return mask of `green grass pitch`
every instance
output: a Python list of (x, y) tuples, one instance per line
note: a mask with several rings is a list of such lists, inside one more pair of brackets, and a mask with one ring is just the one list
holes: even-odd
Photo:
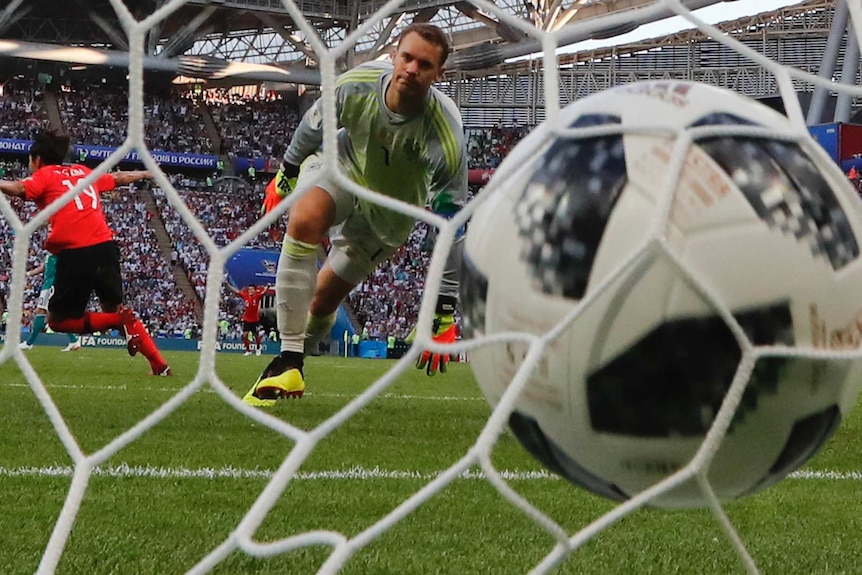
[[(235, 412), (207, 386), (150, 431), (118, 453), (92, 477), (57, 571), (64, 574), (164, 574), (186, 572), (231, 533), (292, 447), (291, 441)], [(476, 439), (490, 412), (467, 366), (455, 364), (446, 375), (430, 378), (412, 369), (369, 406), (320, 443), (264, 521), (255, 540), (271, 541), (312, 530), (335, 530), (351, 537), (367, 528), (464, 455)], [(805, 471), (828, 474), (797, 474), (765, 492), (726, 507), (762, 574), (859, 574), (862, 554), (860, 416), (856, 410)], [(553, 548), (554, 540), (503, 498), (486, 480), (465, 477), (452, 483), (408, 517), (351, 558), (343, 574), (526, 574)], [(16, 364), (7, 360), (0, 372), (0, 573), (23, 574), (35, 572), (69, 488), (71, 460)], [(92, 453), (145, 417), (191, 380), (196, 372), (197, 353), (166, 353), (176, 377), (150, 378), (145, 361), (116, 351), (86, 349), (65, 355), (54, 347), (38, 347), (26, 352), (83, 451)], [(568, 558), (557, 574), (744, 574), (742, 564), (709, 512), (642, 510), (611, 527)], [(280, 402), (271, 412), (298, 427), (309, 430), (333, 414), (394, 364), (390, 361), (311, 357), (307, 363), (308, 391), (304, 399)], [(572, 534), (614, 506), (559, 479), (526, 477), (541, 468), (507, 432), (493, 450), (496, 468), (518, 474), (509, 484)], [(316, 546), (261, 560), (236, 551), (212, 571), (221, 574), (314, 574), (328, 557), (328, 547)], [(219, 355), (217, 372), (238, 396), (246, 391), (269, 358)]]

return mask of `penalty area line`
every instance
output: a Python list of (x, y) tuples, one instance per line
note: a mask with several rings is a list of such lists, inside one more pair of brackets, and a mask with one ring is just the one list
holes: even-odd
[[(275, 470), (237, 468), (232, 466), (217, 468), (186, 468), (147, 466), (131, 466), (126, 463), (115, 466), (101, 466), (93, 469), (93, 476), (99, 477), (122, 478), (193, 479), (258, 479), (269, 480), (274, 474)], [(293, 478), (299, 481), (330, 480), (417, 480), (432, 481), (445, 471), (427, 472), (404, 470), (388, 470), (377, 467), (369, 468), (357, 466), (339, 470), (299, 471)], [(72, 477), (75, 469), (71, 466), (13, 467), (0, 467), (0, 478), (37, 477)], [(805, 470), (792, 473), (787, 478), (799, 480), (862, 481), (862, 471), (841, 472), (829, 470)], [(543, 470), (524, 471), (512, 470), (499, 470), (500, 476), (507, 481), (562, 480), (559, 476)], [(475, 480), (485, 480), (487, 475), (482, 471), (469, 470), (460, 475), (460, 479)]]

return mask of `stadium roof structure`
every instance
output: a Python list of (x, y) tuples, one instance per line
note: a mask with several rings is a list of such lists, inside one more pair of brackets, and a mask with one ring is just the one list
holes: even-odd
[[(701, 82), (735, 91), (783, 111), (784, 103), (775, 74), (735, 48), (722, 43), (700, 30), (694, 28), (655, 38), (557, 55), (553, 64), (557, 72), (556, 96), (561, 106), (617, 85), (649, 80)], [(841, 16), (834, 0), (807, 0), (798, 4), (717, 24), (716, 28), (729, 35), (743, 47), (797, 71), (847, 85), (857, 86), (859, 59), (854, 34), (849, 33), (846, 5)], [(482, 71), (461, 70), (439, 85), (458, 103), (466, 126), (519, 125), (535, 125), (545, 120), (547, 94), (554, 89), (546, 87), (545, 62), (542, 58), (525, 58)], [(837, 95), (795, 74), (791, 80), (809, 124), (833, 121), (860, 123), (862, 99), (847, 93)]]
[[(147, 39), (145, 68), (240, 84), (260, 80), (316, 84), (316, 57), (300, 27), (280, 0), (190, 0), (152, 28)], [(448, 32), (455, 51), (449, 69), (485, 69), (497, 66), (506, 59), (539, 51), (540, 43), (516, 27), (465, 0), (405, 0), (383, 19), (374, 15), (388, 3), (383, 0), (298, 0), (296, 6), (328, 47), (336, 45), (358, 28), (365, 32), (341, 64), (344, 68), (360, 61), (377, 58), (391, 47), (400, 29), (412, 22), (432, 22)], [(12, 0), (0, 13), (0, 62), (4, 56), (87, 65), (125, 66), (128, 42), (110, 0)], [(558, 31), (561, 46), (590, 38), (606, 38), (625, 33), (643, 24), (672, 15), (669, 11), (651, 6), (653, 0), (497, 0), (496, 4), (512, 16), (548, 31)], [(124, 6), (139, 20), (167, 4), (167, 0), (126, 0)], [(616, 16), (610, 24), (580, 27), (577, 33), (567, 34), (567, 25), (612, 13)], [(686, 6), (695, 9), (715, 4), (723, 0), (686, 0)]]

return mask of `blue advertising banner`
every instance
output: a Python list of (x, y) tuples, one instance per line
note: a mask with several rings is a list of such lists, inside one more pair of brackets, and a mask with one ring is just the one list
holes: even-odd
[(274, 285), (279, 255), (279, 251), (256, 249), (242, 249), (235, 253), (226, 264), (226, 269), (232, 284), (240, 289), (250, 285)]
[[(255, 249), (243, 249), (234, 254), (226, 265), (229, 280), (237, 289), (242, 289), (250, 285), (275, 285), (276, 273), (279, 255), (279, 251)], [(346, 330), (350, 336), (356, 331), (345, 308), (342, 304), (337, 310), (336, 321), (330, 333), (331, 340), (340, 341), (342, 335)], [(268, 313), (274, 316), (274, 296), (268, 296), (262, 302), (262, 313), (265, 317)]]
[[(157, 163), (167, 166), (180, 167), (188, 167), (198, 169), (216, 169), (217, 156), (211, 155), (177, 153), (160, 150), (150, 150), (151, 154)], [(102, 147), (83, 145), (75, 145), (73, 149), (73, 157), (76, 161), (80, 161), (80, 151), (86, 151), (86, 160), (93, 160), (102, 161), (106, 159), (114, 152), (116, 148)], [(127, 162), (142, 163), (140, 156), (134, 150), (124, 156), (122, 161)]]
[(839, 161), (839, 154), (841, 131), (841, 127), (840, 123), (827, 123), (829, 124), (816, 125), (808, 127), (809, 132), (814, 140), (818, 142), (829, 155), (836, 163)]
[(234, 166), (236, 173), (246, 173), (250, 165), (253, 166), (257, 172), (269, 173), (273, 173), (277, 171), (280, 165), (280, 161), (271, 161), (267, 158), (256, 158), (240, 157), (236, 157)]
[[(217, 156), (212, 155), (177, 153), (159, 150), (151, 150), (151, 154), (158, 163), (166, 166), (216, 170)], [(74, 161), (81, 162), (81, 151), (86, 153), (84, 160), (102, 161), (107, 159), (117, 148), (83, 145), (77, 145), (73, 147), (72, 157)], [(12, 153), (27, 154), (33, 141), (0, 138), (0, 153)], [(134, 150), (124, 156), (122, 161), (142, 164), (140, 157)]]
[(847, 174), (853, 167), (858, 171), (862, 170), (862, 158), (855, 158), (853, 159), (845, 160), (840, 163), (842, 170)]
[(370, 359), (379, 359), (387, 357), (387, 351), (386, 342), (374, 340), (366, 340), (359, 343), (359, 357)]
[[(105, 348), (126, 349), (126, 342), (124, 337), (105, 335), (80, 335), (79, 340), (83, 348)], [(169, 338), (154, 338), (156, 344), (161, 351), (183, 351), (196, 352), (201, 350), (201, 341), (197, 339)], [(64, 347), (70, 342), (65, 334), (50, 333), (41, 334), (37, 343), (38, 346), (47, 346)], [(245, 345), (241, 340), (230, 339), (216, 341), (216, 352), (245, 353)], [(269, 355), (277, 355), (280, 350), (280, 343), (266, 340), (262, 343), (264, 347), (263, 353)], [(5, 344), (6, 340), (6, 334), (0, 332), (0, 343)]]
[(12, 153), (27, 154), (32, 143), (30, 140), (20, 140), (0, 138), (0, 153)]
[[(105, 348), (126, 350), (126, 342), (124, 337), (105, 335), (80, 335), (79, 341), (84, 349)], [(174, 352), (178, 351), (191, 352), (199, 352), (202, 348), (202, 342), (198, 339), (170, 338), (155, 337), (154, 340), (160, 351)], [(376, 359), (386, 359), (388, 354), (385, 341), (370, 340), (360, 342), (358, 357)], [(69, 342), (68, 338), (65, 334), (51, 333), (42, 333), (39, 338), (37, 346), (65, 347)], [(246, 351), (244, 343), (236, 338), (216, 341), (216, 352), (225, 353), (242, 353)], [(262, 354), (272, 356), (280, 354), (280, 342), (276, 341), (264, 340), (262, 344)], [(0, 332), (0, 345), (5, 345), (7, 340), (7, 334)], [(344, 355), (343, 345), (339, 345), (339, 355)], [(340, 336), (332, 340), (340, 341)]]

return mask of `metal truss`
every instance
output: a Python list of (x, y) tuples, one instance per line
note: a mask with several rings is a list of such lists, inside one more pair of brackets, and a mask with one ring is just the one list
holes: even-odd
[[(750, 97), (759, 98), (775, 96), (778, 90), (775, 78), (763, 68), (697, 30), (693, 30), (634, 44), (561, 56), (554, 62), (559, 68), (559, 84), (557, 88), (561, 106), (613, 86), (644, 80), (685, 80), (702, 82), (736, 91)], [(504, 65), (490, 73), (455, 72), (440, 88), (456, 100), (467, 127), (486, 127), (500, 122), (534, 125), (544, 120), (545, 88), (542, 59)], [(834, 2), (821, 1), (741, 19), (721, 25), (722, 30), (756, 51), (782, 64), (815, 74), (820, 71), (828, 34), (833, 27)], [(846, 33), (838, 53), (836, 68), (843, 65), (847, 41)], [(798, 92), (812, 92), (813, 86), (809, 83), (793, 81)], [(854, 73), (859, 77), (859, 62)]]
[[(775, 80), (768, 72), (695, 29), (648, 41), (557, 56), (554, 63), (559, 70), (558, 94), (562, 105), (612, 86), (646, 79), (679, 79), (700, 81), (738, 91), (750, 97), (774, 96), (777, 90)], [(186, 56), (206, 56), (225, 61), (280, 65), (295, 70), (315, 67), (315, 55), (279, 0), (189, 0), (181, 17), (165, 22), (151, 34), (150, 54), (163, 58), (182, 54)], [(802, 4), (767, 13), (751, 15), (719, 26), (723, 31), (776, 62), (829, 77), (835, 67), (854, 82), (859, 77), (859, 62), (843, 63), (849, 40), (843, 25), (834, 23), (836, 1), (846, 12), (845, 0), (808, 0)], [(488, 126), (498, 122), (536, 125), (544, 119), (545, 95), (541, 58), (471, 70), (466, 65), (448, 74), (440, 88), (451, 95), (462, 111), (467, 126)], [(392, 44), (401, 28), (414, 21), (431, 22), (447, 30), (455, 46), (469, 56), (471, 47), (494, 45), (509, 49), (526, 44), (525, 37), (491, 15), (482, 13), (466, 1), (408, 0), (358, 41), (349, 61), (340, 62), (343, 66), (380, 55)], [(111, 32), (111, 22), (87, 2), (72, 0), (76, 6), (90, 6), (78, 16), (55, 19), (36, 19), (36, 3), (49, 0), (13, 0), (0, 14), (0, 28), (5, 28), (7, 36), (36, 40), (51, 37), (55, 43), (80, 44), (80, 39), (89, 37), (88, 45), (122, 49), (121, 38)], [(575, 20), (611, 11), (633, 9), (651, 0), (566, 0), (497, 0), (497, 4), (506, 12), (546, 30), (556, 30)], [(326, 46), (336, 46), (365, 19), (385, 4), (385, 0), (299, 0), (298, 5)], [(814, 87), (797, 81), (797, 90), (810, 93)], [(689, 4), (707, 5), (718, 0), (689, 0)], [(825, 52), (837, 55), (831, 63), (824, 63)], [(623, 30), (602, 31), (612, 36)], [(166, 0), (148, 0), (156, 5)]]
[[(668, 36), (616, 47), (592, 50), (559, 56), (554, 64), (560, 68), (558, 94), (562, 105), (616, 85), (651, 79), (677, 79), (703, 82), (730, 89), (755, 98), (774, 96), (777, 91), (776, 78), (759, 66), (697, 30), (689, 30)], [(498, 123), (534, 125), (544, 120), (545, 94), (541, 58), (478, 71), (457, 71), (450, 73), (439, 87), (457, 102), (467, 127), (483, 127)], [(806, 3), (772, 12), (747, 16), (719, 26), (724, 32), (769, 58), (814, 74), (819, 71), (829, 32), (833, 24), (835, 1), (812, 0)], [(291, 63), (307, 56), (276, 32), (238, 33), (196, 42), (193, 51), (230, 60)], [(447, 30), (465, 46), (497, 31), (480, 16), (454, 4), (424, 12), (424, 17)], [(530, 0), (524, 3), (499, 4), (507, 10), (552, 30), (567, 14), (555, 0)], [(379, 53), (410, 19), (394, 15), (357, 44), (356, 52)], [(318, 31), (329, 47), (343, 41), (349, 27), (319, 26)], [(812, 86), (796, 81), (798, 91), (812, 91)], [(839, 51), (838, 65), (843, 62), (846, 40)], [(364, 4), (364, 8), (382, 6), (382, 0)], [(253, 2), (277, 4), (277, 0), (247, 0)]]
[[(255, 5), (260, 7), (260, 28), (232, 31), (226, 34), (214, 34), (201, 37), (185, 51), (186, 55), (205, 55), (243, 62), (292, 65), (307, 59), (309, 55), (295, 43), (307, 44), (307, 40), (299, 29), (289, 21), (267, 19), (264, 7), (272, 14), (284, 15), (286, 11), (277, 0), (236, 0), (224, 2), (224, 6), (239, 5)], [(415, 21), (430, 22), (446, 30), (453, 39), (461, 37), (460, 45), (482, 42), (499, 37), (497, 32), (510, 30), (495, 19), (479, 13), (465, 2), (427, 1), (406, 2), (395, 12), (372, 29), (369, 34), (359, 39), (354, 50), (363, 59), (376, 56), (393, 42), (402, 28)], [(342, 5), (337, 13), (324, 11), (333, 5), (305, 7), (306, 2), (299, 2), (304, 14), (314, 25), (321, 38), (327, 46), (333, 47), (344, 40), (349, 32), (386, 3), (380, 0), (368, 1), (352, 6), (350, 19)], [(528, 18), (529, 8), (520, 0), (501, 0), (496, 3), (507, 12), (523, 18)], [(295, 36), (294, 41), (286, 39), (284, 35)]]

